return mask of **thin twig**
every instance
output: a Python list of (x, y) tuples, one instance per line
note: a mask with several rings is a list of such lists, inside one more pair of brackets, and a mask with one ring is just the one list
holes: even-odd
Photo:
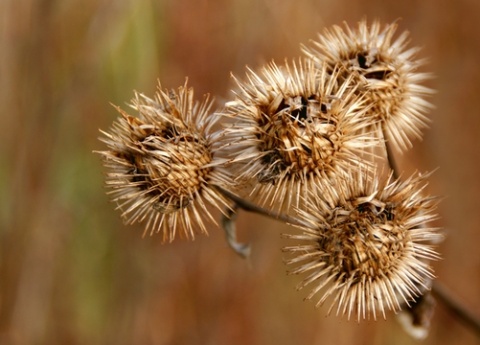
[(238, 206), (234, 204), (234, 207), (227, 209), (225, 213), (222, 217), (222, 227), (225, 232), (226, 236), (227, 242), (233, 250), (243, 258), (249, 258), (251, 252), (251, 248), (250, 244), (246, 243), (242, 243), (237, 241), (236, 230), (236, 221)]
[(384, 126), (382, 126), (382, 129), (384, 140), (386, 151), (388, 163), (391, 170), (394, 178), (398, 179), (400, 175), (400, 172), (396, 163), (388, 136), (387, 135)]
[(286, 223), (290, 225), (301, 227), (308, 227), (308, 224), (304, 223), (298, 219), (281, 213), (274, 212), (270, 210), (261, 207), (241, 198), (233, 193), (215, 184), (215, 188), (226, 197), (231, 200), (234, 201), (237, 206), (245, 211), (261, 215), (274, 220), (279, 221)]
[[(431, 288), (432, 294), (440, 301), (461, 321), (470, 327), (480, 335), (480, 318), (472, 312), (449, 292), (447, 288), (437, 281), (434, 281)], [(383, 130), (388, 162), (393, 175), (397, 180), (400, 175), (395, 160), (394, 155), (384, 129)]]

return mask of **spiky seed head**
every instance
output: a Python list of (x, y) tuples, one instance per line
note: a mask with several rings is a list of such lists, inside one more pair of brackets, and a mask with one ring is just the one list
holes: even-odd
[(192, 240), (195, 233), (207, 233), (204, 220), (210, 219), (215, 222), (207, 205), (222, 209), (228, 202), (216, 190), (213, 185), (231, 184), (230, 178), (222, 168), (222, 160), (216, 157), (217, 137), (212, 128), (218, 117), (211, 116), (211, 102), (206, 95), (201, 103), (194, 101), (194, 91), (185, 84), (177, 90), (162, 90), (160, 86), (153, 100), (136, 92), (131, 106), (139, 115), (134, 117), (117, 107), (120, 115), (109, 131), (101, 131), (104, 135), (99, 139), (106, 144), (108, 149), (100, 152), (107, 170), (106, 185), (113, 200), (122, 211), (122, 215), (128, 224), (138, 222), (145, 223), (145, 233), (162, 233), (164, 241), (172, 241), (177, 235)]
[(333, 187), (335, 192), (324, 193), (330, 196), (329, 201), (317, 196), (311, 198), (309, 207), (299, 210), (299, 218), (310, 224), (299, 234), (286, 235), (287, 238), (300, 242), (296, 245), (285, 247), (284, 251), (288, 253), (287, 264), (292, 267), (290, 274), (307, 274), (299, 285), (299, 289), (310, 287), (311, 291), (305, 299), (310, 299), (318, 295), (317, 307), (321, 305), (329, 298), (333, 299), (329, 312), (336, 306), (337, 314), (357, 315), (358, 320), (368, 317), (376, 318), (379, 311), (385, 319), (385, 310), (398, 311), (402, 305), (407, 305), (429, 288), (433, 273), (428, 261), (437, 259), (439, 255), (431, 248), (440, 238), (438, 230), (427, 224), (438, 216), (434, 213), (438, 199), (422, 195), (426, 175), (413, 176), (402, 182), (389, 177), (381, 182), (375, 173), (370, 177), (360, 170), (353, 172), (349, 181), (340, 181)]
[(398, 150), (404, 151), (411, 147), (413, 138), (422, 139), (422, 129), (427, 128), (429, 121), (425, 113), (433, 106), (424, 99), (434, 91), (422, 84), (425, 80), (432, 78), (430, 74), (416, 71), (425, 61), (416, 58), (419, 48), (408, 48), (409, 40), (409, 32), (404, 32), (394, 40), (397, 23), (388, 24), (382, 29), (379, 21), (374, 21), (369, 28), (367, 20), (361, 20), (356, 29), (349, 27), (345, 22), (345, 30), (338, 26), (334, 26), (330, 29), (326, 29), (317, 41), (313, 41), (311, 46), (304, 46), (303, 50), (305, 54), (315, 60), (319, 66), (326, 63), (333, 67), (338, 64), (344, 66), (349, 76), (354, 74), (359, 87), (356, 91), (367, 95), (368, 104), (372, 105), (370, 109), (366, 114), (367, 118), (378, 131), (378, 135), (383, 137), (381, 130), (383, 126), (387, 136)]
[(339, 69), (327, 74), (327, 66), (321, 69), (316, 68), (311, 60), (300, 60), (281, 67), (272, 62), (262, 70), (260, 75), (251, 70), (247, 74), (247, 82), (236, 80), (239, 90), (234, 101), (228, 103), (224, 115), (232, 119), (233, 124), (225, 128), (227, 146), (232, 158), (240, 164), (237, 174), (240, 181), (253, 181), (253, 195), (258, 197), (258, 202), (271, 206), (275, 204), (285, 212), (292, 204), (299, 206), (300, 196), (307, 190), (321, 190), (323, 184), (328, 184), (330, 178), (345, 171), (353, 164), (361, 164), (360, 154), (367, 147), (375, 145), (376, 141), (363, 130), (365, 123), (361, 118), (366, 109), (363, 99), (355, 94), (355, 88), (350, 77), (342, 81), (337, 77), (342, 73)]

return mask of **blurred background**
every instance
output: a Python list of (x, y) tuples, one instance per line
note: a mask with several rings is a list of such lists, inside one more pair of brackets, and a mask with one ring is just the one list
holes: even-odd
[[(0, 5), (0, 287), (0, 344), (418, 344), (405, 333), (390, 313), (386, 320), (357, 322), (326, 315), (328, 307), (315, 309), (312, 302), (302, 302), (306, 292), (294, 290), (300, 278), (286, 275), (280, 248), (287, 244), (279, 235), (286, 226), (241, 211), (238, 222), (239, 239), (253, 244), (252, 258), (244, 261), (228, 248), (221, 230), (213, 226), (208, 237), (162, 245), (157, 237), (142, 238), (142, 226), (125, 226), (105, 194), (102, 163), (92, 151), (105, 148), (97, 139), (99, 128), (108, 129), (117, 115), (110, 103), (124, 106), (137, 90), (153, 96), (159, 79), (164, 87), (175, 88), (183, 84), (187, 75), (199, 98), (207, 92), (215, 96), (219, 105), (231, 96), (232, 82), (230, 72), (243, 77), (246, 65), (257, 67), (273, 59), (278, 62), (301, 55), (299, 44), (316, 38), (322, 28), (346, 21), (353, 25), (365, 16), (386, 23), (400, 18), (399, 31), (410, 30), (413, 45), (422, 46), (421, 56), (431, 59), (425, 69), (437, 75), (428, 85), (439, 91), (431, 100), (437, 108), (430, 114), (433, 121), (422, 142), (398, 159), (403, 171), (437, 169), (428, 188), (432, 194), (445, 196), (439, 211), (448, 238), (439, 248), (444, 260), (434, 264), (438, 279), (475, 313), (480, 314), (480, 214), (478, 210), (480, 190), (480, 95), (480, 2), (475, 0), (429, 0), (419, 1), (365, 0), (361, 1), (301, 0), (190, 0), (1, 0)], [(438, 304), (426, 344), (478, 344), (479, 338)]]

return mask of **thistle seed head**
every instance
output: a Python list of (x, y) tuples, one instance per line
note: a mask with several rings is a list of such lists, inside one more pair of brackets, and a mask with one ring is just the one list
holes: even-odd
[(234, 123), (225, 129), (225, 140), (232, 159), (239, 163), (238, 181), (252, 181), (254, 195), (259, 196), (259, 202), (271, 206), (279, 200), (278, 206), (284, 211), (288, 210), (291, 204), (299, 206), (301, 194), (310, 189), (319, 190), (331, 178), (346, 171), (353, 164), (361, 164), (360, 152), (378, 143), (363, 130), (365, 123), (361, 118), (366, 109), (363, 99), (355, 94), (355, 89), (351, 78), (340, 81), (338, 74), (343, 73), (339, 69), (327, 74), (327, 68), (317, 69), (311, 60), (301, 60), (280, 68), (273, 62), (262, 70), (262, 75), (249, 71), (246, 83), (236, 80), (239, 90), (234, 101), (228, 103), (224, 115), (232, 119)]
[(390, 24), (381, 29), (380, 23), (376, 21), (369, 27), (366, 20), (362, 20), (356, 29), (352, 29), (345, 22), (345, 30), (338, 26), (325, 30), (323, 35), (319, 35), (319, 40), (312, 42), (311, 46), (303, 47), (304, 53), (315, 61), (319, 67), (326, 63), (332, 67), (341, 64), (347, 72), (346, 78), (352, 74), (359, 85), (357, 92), (366, 95), (367, 103), (372, 105), (365, 117), (378, 132), (379, 137), (383, 137), (381, 130), (383, 126), (387, 136), (400, 151), (404, 151), (412, 146), (411, 142), (412, 138), (422, 139), (422, 130), (428, 126), (429, 120), (425, 114), (433, 106), (424, 99), (434, 91), (420, 84), (431, 77), (430, 74), (417, 72), (418, 67), (423, 64), (424, 60), (416, 59), (419, 48), (408, 48), (408, 32), (403, 32), (397, 39), (393, 39), (397, 27), (397, 23)]
[(137, 93), (130, 106), (139, 114), (136, 118), (117, 107), (121, 115), (108, 132), (101, 131), (104, 136), (99, 139), (107, 145), (108, 150), (99, 152), (103, 158), (107, 171), (106, 184), (113, 200), (122, 211), (122, 215), (129, 224), (137, 222), (145, 223), (145, 233), (161, 232), (165, 241), (171, 241), (178, 235), (193, 240), (195, 232), (208, 233), (203, 221), (208, 218), (214, 222), (207, 205), (212, 205), (217, 208), (223, 208), (227, 203), (223, 196), (218, 193), (212, 185), (216, 184), (223, 185), (231, 182), (229, 177), (222, 168), (222, 161), (216, 157), (217, 138), (211, 131), (216, 119), (210, 115), (211, 102), (207, 95), (201, 103), (194, 103), (193, 90), (185, 85), (177, 90), (159, 90), (153, 99)]
[(403, 182), (389, 178), (381, 183), (376, 175), (370, 177), (360, 170), (352, 173), (350, 182), (340, 181), (333, 188), (338, 192), (329, 192), (330, 200), (325, 200), (317, 196), (312, 198), (309, 207), (299, 211), (299, 218), (312, 225), (299, 234), (285, 236), (290, 239), (300, 241), (297, 245), (284, 248), (285, 252), (290, 253), (286, 263), (292, 267), (290, 274), (307, 274), (306, 278), (298, 285), (299, 289), (310, 287), (311, 291), (305, 299), (320, 295), (317, 306), (321, 305), (329, 298), (333, 299), (329, 312), (337, 305), (337, 314), (357, 315), (358, 320), (368, 317), (372, 314), (375, 320), (378, 311), (385, 317), (385, 310), (399, 311), (402, 305), (407, 305), (429, 288), (430, 281), (434, 276), (428, 262), (439, 258), (431, 246), (441, 238), (438, 231), (426, 224), (437, 217), (434, 212), (438, 199), (421, 195), (426, 176), (411, 177)]

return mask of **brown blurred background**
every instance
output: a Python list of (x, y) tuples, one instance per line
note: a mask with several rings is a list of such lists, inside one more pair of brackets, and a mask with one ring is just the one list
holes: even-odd
[[(416, 142), (413, 150), (402, 156), (399, 162), (405, 171), (440, 169), (431, 177), (430, 192), (446, 197), (439, 208), (448, 239), (439, 247), (444, 259), (434, 265), (439, 278), (473, 311), (480, 314), (480, 177), (480, 67), (480, 2), (436, 0), (413, 1), (369, 0), (357, 1), (303, 0), (160, 0), (4, 0), (0, 2), (0, 205), (0, 344), (418, 344), (403, 332), (391, 313), (385, 320), (357, 322), (334, 316), (325, 317), (328, 307), (315, 309), (312, 302), (302, 302), (305, 292), (294, 291), (299, 277), (286, 276), (280, 248), (287, 243), (278, 236), (287, 227), (262, 218), (241, 212), (238, 224), (241, 240), (253, 243), (253, 255), (247, 262), (230, 251), (219, 228), (212, 228), (208, 237), (199, 237), (193, 242), (179, 241), (161, 246), (159, 237), (141, 239), (141, 226), (124, 226), (105, 193), (100, 158), (91, 151), (104, 148), (98, 140), (98, 128), (107, 129), (118, 114), (108, 103), (123, 105), (131, 99), (134, 89), (152, 96), (159, 78), (164, 87), (177, 88), (187, 75), (198, 96), (212, 92), (220, 104), (229, 97), (232, 84), (230, 72), (243, 77), (245, 65), (256, 67), (272, 59), (280, 62), (300, 55), (299, 43), (306, 43), (325, 27), (347, 21), (353, 25), (363, 17), (389, 22), (400, 18), (400, 31), (409, 30), (414, 44), (424, 47), (420, 55), (431, 59), (426, 69), (437, 75), (430, 85), (439, 91), (432, 99), (437, 108), (430, 114), (433, 121), (422, 142)], [(477, 344), (479, 339), (438, 304), (427, 344)]]

